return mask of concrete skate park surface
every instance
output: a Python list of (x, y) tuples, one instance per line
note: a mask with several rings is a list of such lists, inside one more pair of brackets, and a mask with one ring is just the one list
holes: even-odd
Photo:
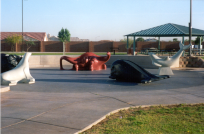
[[(178, 70), (173, 69), (174, 75), (169, 78), (147, 84), (141, 84), (125, 82), (118, 82), (108, 78), (110, 74), (110, 69), (98, 71), (83, 71), (59, 70), (59, 68), (39, 68), (37, 69), (31, 69), (30, 71), (32, 75), (36, 80), (36, 84), (19, 84), (10, 87), (10, 91), (8, 92), (1, 93), (1, 130), (2, 134), (71, 134), (79, 131), (86, 127), (108, 113), (119, 108), (143, 105), (169, 104), (192, 103), (204, 103), (204, 68), (197, 68)], [(147, 69), (151, 73), (156, 74), (159, 69)]]

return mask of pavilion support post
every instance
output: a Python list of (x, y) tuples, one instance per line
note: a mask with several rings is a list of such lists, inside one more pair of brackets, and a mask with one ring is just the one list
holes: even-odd
[(199, 46), (199, 55), (201, 55), (201, 39), (202, 37), (200, 35)]
[(135, 37), (134, 35), (133, 42), (133, 54), (135, 57)]
[(189, 51), (189, 56), (192, 56), (192, 50), (191, 52), (192, 46), (191, 38), (192, 36), (192, 0), (190, 0), (190, 17), (189, 30), (189, 44), (191, 44)]
[[(183, 45), (185, 45), (184, 37), (183, 35), (182, 40)], [(186, 56), (185, 55), (185, 49), (182, 54), (182, 57)]]
[(191, 39), (192, 35), (192, 30), (191, 23), (189, 23), (189, 44), (191, 44), (189, 50), (189, 56), (192, 56), (192, 50), (191, 52), (192, 48), (192, 43)]
[(128, 55), (129, 53), (129, 40), (128, 39), (129, 39), (127, 35), (127, 53)]
[(160, 37), (158, 37), (158, 41), (159, 39), (158, 44), (158, 50), (160, 50)]

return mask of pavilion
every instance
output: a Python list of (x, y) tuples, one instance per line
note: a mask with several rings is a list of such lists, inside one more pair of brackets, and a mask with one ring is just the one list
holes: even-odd
[[(148, 29), (133, 33), (125, 35), (126, 37), (127, 35), (127, 48), (128, 46), (128, 37), (133, 37), (133, 53), (135, 56), (135, 37), (158, 37), (159, 39), (158, 49), (160, 50), (160, 37), (182, 37), (182, 41), (184, 44), (184, 37), (189, 36), (189, 27), (179, 25), (171, 23), (167, 23), (167, 24), (162, 25)], [(204, 36), (204, 30), (203, 30), (192, 28), (192, 36)], [(200, 47), (198, 48), (201, 48), (201, 38), (200, 39)], [(201, 53), (201, 49), (200, 50), (200, 55)]]

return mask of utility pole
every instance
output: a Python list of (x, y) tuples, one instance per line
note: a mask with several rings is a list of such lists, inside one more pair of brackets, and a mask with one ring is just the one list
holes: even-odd
[(22, 50), (21, 51), (25, 50), (24, 49), (23, 42), (23, 0), (22, 1)]
[(192, 35), (192, 0), (190, 0), (190, 17), (189, 30), (189, 44), (191, 44), (190, 47), (189, 52), (189, 56), (191, 56), (192, 52), (191, 51), (192, 47), (192, 43), (191, 39)]

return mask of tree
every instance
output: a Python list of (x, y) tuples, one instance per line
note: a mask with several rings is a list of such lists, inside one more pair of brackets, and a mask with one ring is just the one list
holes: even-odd
[(173, 38), (173, 42), (177, 42), (179, 40), (177, 38)]
[(189, 39), (185, 39), (185, 42), (189, 42)]
[(59, 38), (62, 43), (63, 41), (63, 55), (65, 55), (65, 42), (70, 42), (70, 37), (71, 35), (68, 29), (65, 28), (65, 29), (62, 28), (60, 32), (59, 30), (58, 37)]
[[(128, 38), (128, 48), (127, 47), (126, 45), (126, 49), (127, 49), (131, 48), (131, 47), (133, 43), (133, 38)], [(120, 42), (124, 42), (127, 43), (127, 38), (123, 38), (125, 39), (121, 39)]]
[(29, 49), (30, 48), (34, 45), (37, 45), (34, 43), (35, 42), (31, 40), (31, 39), (27, 41), (25, 41), (25, 42), (27, 46), (27, 53)]
[[(129, 49), (133, 44), (134, 41), (133, 38), (128, 38), (128, 48), (126, 46), (126, 49)], [(140, 37), (136, 39), (135, 42), (139, 41), (143, 41), (145, 40), (141, 37)], [(124, 42), (126, 43), (127, 42), (127, 38), (122, 39), (119, 41)]]
[(143, 42), (144, 40), (144, 38), (140, 37), (136, 39), (136, 42), (139, 41)]
[[(195, 40), (195, 44), (198, 45), (199, 45), (200, 41), (200, 37), (198, 35), (197, 38)], [(201, 37), (201, 41), (202, 43), (204, 39), (202, 38), (204, 37)]]
[(11, 45), (11, 51), (14, 51), (15, 44), (16, 45), (22, 41), (22, 36), (18, 35), (14, 35), (10, 36), (9, 35), (6, 39), (5, 37), (5, 42)]

